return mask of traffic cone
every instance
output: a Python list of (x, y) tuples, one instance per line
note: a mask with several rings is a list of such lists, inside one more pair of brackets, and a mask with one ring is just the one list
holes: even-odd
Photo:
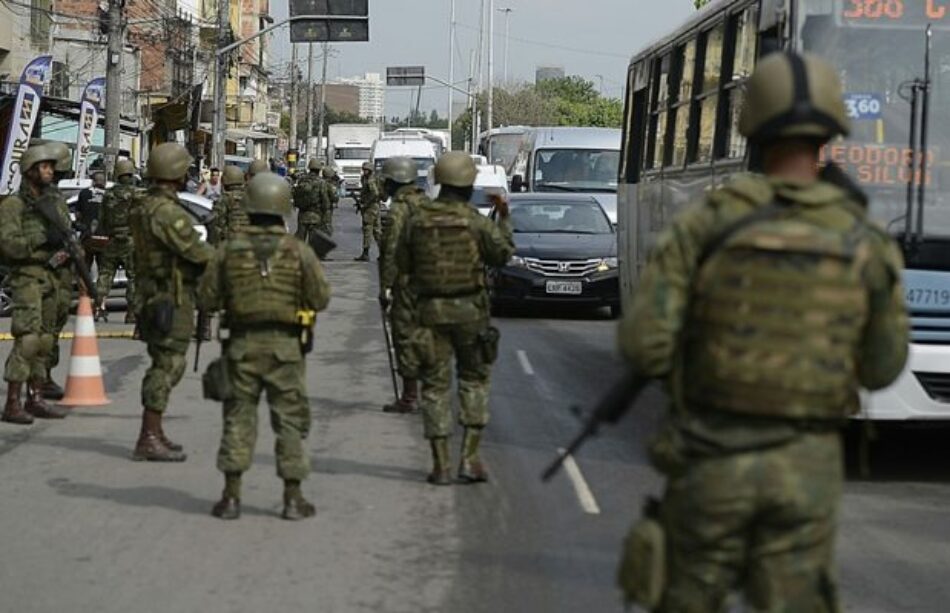
[(68, 375), (65, 388), (65, 395), (59, 404), (70, 406), (101, 406), (112, 402), (106, 397), (99, 354), (91, 300), (88, 296), (80, 295)]

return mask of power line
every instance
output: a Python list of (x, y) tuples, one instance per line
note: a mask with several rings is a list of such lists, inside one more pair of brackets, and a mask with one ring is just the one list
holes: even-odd
[[(518, 37), (512, 35), (510, 39), (524, 44), (583, 54), (624, 59), (628, 59), (630, 55), (624, 54), (620, 54), (594, 50), (577, 48)], [(478, 31), (478, 27), (462, 23), (457, 23), (458, 26), (469, 30)], [(501, 36), (496, 34), (495, 39)]]

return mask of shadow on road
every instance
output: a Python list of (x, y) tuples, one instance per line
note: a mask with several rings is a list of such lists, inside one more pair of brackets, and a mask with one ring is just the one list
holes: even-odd
[(950, 483), (950, 457), (947, 453), (947, 442), (950, 431), (946, 426), (937, 425), (914, 427), (903, 427), (874, 424), (874, 436), (870, 445), (870, 474), (868, 479), (861, 478), (857, 459), (859, 444), (860, 424), (853, 424), (845, 439), (846, 443), (848, 479), (876, 482), (919, 482)]
[(608, 321), (613, 320), (607, 308), (574, 307), (563, 305), (531, 305), (530, 307), (524, 306), (515, 307), (509, 306), (501, 308), (495, 306), (492, 310), (492, 316), (501, 319), (547, 319), (570, 320), (599, 321)]
[(317, 454), (312, 459), (313, 472), (328, 475), (359, 475), (397, 481), (424, 482), (428, 467), (421, 466), (417, 469), (386, 465), (373, 464), (337, 458), (330, 458)]

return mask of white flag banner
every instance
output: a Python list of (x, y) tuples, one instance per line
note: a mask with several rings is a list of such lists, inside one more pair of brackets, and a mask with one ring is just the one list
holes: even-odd
[(81, 101), (79, 125), (77, 132), (76, 154), (73, 165), (74, 175), (77, 180), (83, 178), (86, 172), (89, 152), (92, 142), (92, 137), (98, 123), (98, 118), (106, 82), (105, 78), (100, 77), (90, 81), (84, 90)]
[(19, 160), (29, 145), (32, 132), (40, 111), (43, 87), (48, 77), (52, 62), (52, 56), (41, 56), (36, 58), (25, 67), (22, 74), (2, 161), (2, 174), (0, 174), (0, 195), (11, 194), (18, 190), (21, 179)]

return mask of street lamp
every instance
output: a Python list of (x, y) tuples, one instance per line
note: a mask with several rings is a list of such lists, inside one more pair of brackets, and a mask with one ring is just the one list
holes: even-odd
[(509, 78), (509, 51), (510, 39), (509, 35), (510, 27), (510, 15), (514, 9), (510, 8), (501, 8), (496, 10), (505, 14), (505, 36), (504, 59), (504, 68), (503, 72), (504, 76), (504, 82), (507, 86)]

